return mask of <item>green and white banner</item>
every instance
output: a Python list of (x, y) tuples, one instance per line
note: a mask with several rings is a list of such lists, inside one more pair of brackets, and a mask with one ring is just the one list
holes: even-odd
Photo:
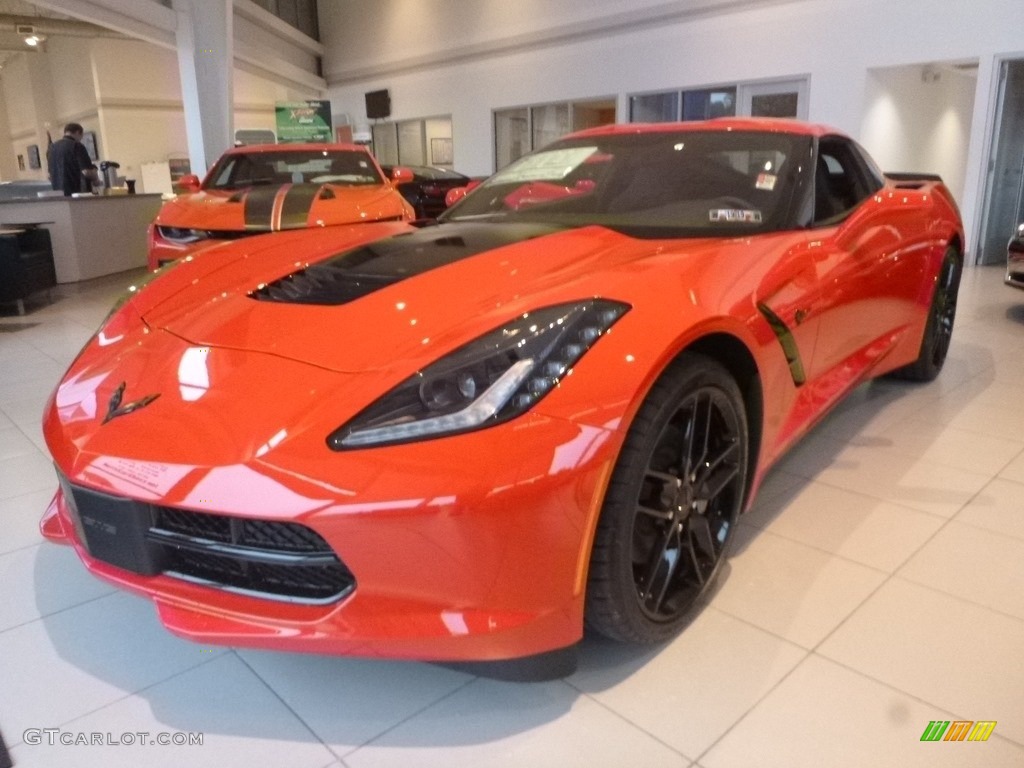
[(310, 100), (295, 102), (276, 102), (277, 143), (322, 142), (333, 142), (333, 135), (330, 100)]

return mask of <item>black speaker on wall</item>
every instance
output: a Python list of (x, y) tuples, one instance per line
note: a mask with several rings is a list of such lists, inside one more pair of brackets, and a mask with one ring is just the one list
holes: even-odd
[(390, 116), (391, 110), (391, 105), (389, 91), (386, 89), (365, 93), (366, 113), (369, 119), (385, 118)]

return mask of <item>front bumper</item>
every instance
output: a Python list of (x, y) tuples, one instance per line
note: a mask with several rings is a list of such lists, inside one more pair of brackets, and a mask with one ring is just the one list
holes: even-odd
[[(237, 529), (247, 520), (309, 529), (336, 558), (335, 574), (350, 574), (351, 588), (339, 588), (324, 599), (267, 594), (264, 581), (239, 587), (214, 571), (183, 573), (173, 540), (162, 540), (156, 560), (142, 563), (109, 553), (84, 531), (83, 522), (67, 499), (79, 497), (66, 481), (51, 502), (41, 527), (48, 540), (72, 545), (93, 575), (153, 599), (164, 626), (174, 633), (202, 643), (364, 656), (447, 661), (477, 661), (521, 658), (573, 645), (582, 637), (584, 592), (592, 532), (620, 439), (618, 433), (536, 415), (494, 429), (447, 439), (358, 453), (373, 454), (372, 460), (350, 457), (338, 477), (363, 478), (363, 491), (343, 489), (329, 480), (255, 462), (245, 467), (181, 467), (109, 457), (83, 457), (60, 469), (76, 487), (111, 498), (138, 515), (164, 505), (183, 514), (230, 520)], [(117, 520), (94, 519), (87, 524), (118, 528), (112, 538), (151, 536), (150, 526), (118, 525)], [(148, 490), (139, 494), (140, 478), (171, 477), (158, 498)], [(204, 536), (189, 528), (192, 550)], [(252, 541), (234, 541), (243, 554)], [(145, 552), (146, 543), (124, 545)], [(508, 430), (504, 440), (494, 430)]]

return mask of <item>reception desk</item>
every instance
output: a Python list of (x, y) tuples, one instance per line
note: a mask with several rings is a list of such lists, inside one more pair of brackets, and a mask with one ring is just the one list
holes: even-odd
[(146, 231), (149, 224), (156, 216), (163, 202), (159, 194), (118, 194), (77, 198), (49, 197), (33, 199), (0, 200), (0, 227), (43, 226), (50, 232), (57, 283), (72, 283), (146, 266)]

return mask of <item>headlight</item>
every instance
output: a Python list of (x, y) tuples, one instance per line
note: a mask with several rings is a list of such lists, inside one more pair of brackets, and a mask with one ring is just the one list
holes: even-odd
[(460, 348), (412, 376), (329, 436), (328, 445), (336, 450), (391, 444), (469, 431), (506, 421), (527, 411), (557, 385), (585, 353), (630, 307), (624, 303), (595, 299), (536, 310), (523, 315)]
[(157, 233), (165, 240), (178, 244), (189, 244), (210, 238), (210, 233), (205, 230), (166, 226), (161, 225), (157, 227)]

